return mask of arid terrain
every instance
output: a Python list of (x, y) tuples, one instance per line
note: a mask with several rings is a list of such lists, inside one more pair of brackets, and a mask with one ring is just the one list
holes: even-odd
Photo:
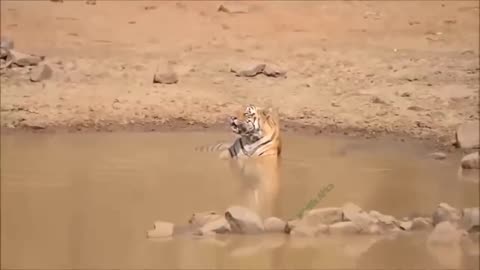
[[(354, 134), (359, 132), (369, 136), (381, 133), (400, 134), (423, 138), (431, 138), (447, 144), (453, 140), (456, 127), (463, 122), (479, 120), (479, 1), (391, 1), (359, 2), (325, 1), (310, 2), (294, 1), (225, 3), (226, 10), (217, 10), (223, 2), (153, 1), (97, 1), (95, 5), (82, 1), (1, 1), (1, 36), (14, 41), (14, 49), (20, 52), (46, 57), (42, 62), (52, 69), (52, 77), (36, 82), (30, 82), (32, 67), (12, 67), (1, 70), (1, 122), (3, 130), (102, 130), (131, 129), (155, 130), (180, 127), (212, 127), (224, 124), (227, 115), (240, 106), (250, 103), (278, 108), (285, 128), (296, 130), (311, 126), (316, 132), (331, 131)], [(250, 77), (237, 76), (230, 69), (241, 66), (248, 68), (258, 64), (264, 64), (286, 72), (284, 76), (266, 76), (262, 74)], [(169, 63), (179, 80), (172, 84), (153, 83), (153, 76)]]

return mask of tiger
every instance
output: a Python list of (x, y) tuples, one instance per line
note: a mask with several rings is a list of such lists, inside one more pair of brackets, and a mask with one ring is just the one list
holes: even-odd
[(202, 152), (221, 152), (219, 157), (222, 159), (240, 159), (251, 158), (270, 155), (280, 157), (282, 148), (282, 142), (280, 134), (279, 118), (277, 113), (271, 108), (266, 109), (258, 108), (253, 105), (248, 105), (243, 112), (237, 112), (236, 115), (229, 117), (230, 127), (233, 133), (239, 136), (232, 144), (222, 142), (212, 145), (199, 147), (195, 150)]
[(253, 105), (248, 105), (244, 110), (238, 111), (227, 119), (231, 130), (237, 137), (232, 143), (221, 142), (216, 144), (197, 148), (199, 152), (220, 152), (219, 158), (223, 160), (229, 160), (230, 167), (235, 176), (239, 177), (243, 187), (241, 191), (241, 197), (247, 201), (246, 206), (258, 211), (260, 214), (271, 215), (274, 207), (278, 191), (279, 173), (279, 164), (282, 152), (282, 138), (281, 140), (279, 117), (277, 111), (272, 108), (260, 108)]

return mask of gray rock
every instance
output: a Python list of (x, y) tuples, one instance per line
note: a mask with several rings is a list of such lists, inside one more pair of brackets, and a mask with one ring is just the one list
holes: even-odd
[(351, 218), (355, 215), (363, 211), (360, 207), (352, 203), (348, 202), (342, 207), (343, 215), (343, 220), (346, 221), (351, 221)]
[(285, 227), (284, 232), (288, 234), (291, 233), (292, 230), (300, 223), (300, 219), (296, 219), (288, 221)]
[(43, 57), (27, 54), (22, 53), (14, 50), (10, 50), (10, 52), (14, 64), (21, 67), (38, 65), (43, 59)]
[(464, 228), (468, 231), (472, 231), (476, 229), (480, 226), (480, 216), (479, 211), (480, 213), (480, 208), (476, 207), (472, 207), (474, 208), (467, 208), (463, 209), (461, 215), (461, 219), (462, 227)]
[(14, 49), (14, 43), (12, 39), (5, 37), (1, 37), (0, 40), (0, 48), (10, 50)]
[(434, 159), (438, 160), (442, 160), (446, 159), (447, 155), (445, 153), (441, 152), (433, 152), (435, 153), (430, 153), (432, 154), (428, 155)]
[(319, 208), (308, 211), (303, 217), (302, 220), (303, 221), (310, 225), (314, 225), (315, 226), (321, 224), (327, 224), (327, 225), (335, 223), (340, 222), (343, 220), (343, 212), (341, 208), (337, 208), (332, 207), (328, 208)]
[(249, 12), (249, 8), (247, 6), (236, 3), (224, 3), (220, 5), (217, 10), (219, 12), (223, 12), (231, 14), (242, 14), (247, 13)]
[(198, 226), (202, 226), (217, 219), (222, 218), (222, 216), (218, 214), (214, 211), (207, 211), (203, 212), (193, 213), (191, 217), (188, 221), (188, 223), (194, 225)]
[(413, 221), (402, 221), (401, 223), (400, 221), (399, 227), (403, 230), (407, 231), (411, 230), (413, 225)]
[(38, 82), (49, 79), (52, 77), (53, 72), (49, 65), (45, 64), (44, 64), (37, 66), (31, 70), (30, 75), (30, 81), (34, 82)]
[(199, 235), (208, 235), (217, 234), (215, 233), (221, 234), (226, 233), (231, 231), (231, 228), (228, 221), (223, 217), (222, 217), (209, 222), (204, 225), (200, 228), (196, 234)]
[(343, 221), (345, 222), (341, 222), (333, 224), (329, 226), (329, 230), (330, 234), (356, 234), (360, 233), (361, 230), (354, 222), (350, 221)]
[(263, 71), (263, 74), (270, 77), (284, 77), (286, 76), (286, 72), (287, 71), (283, 70), (277, 66), (269, 64), (267, 65), (266, 65)]
[(461, 148), (479, 148), (480, 137), (479, 134), (480, 125), (478, 121), (473, 121), (460, 125), (458, 128), (456, 134), (456, 145)]
[[(398, 231), (400, 226), (400, 221), (399, 221), (394, 217), (390, 215), (386, 215), (382, 214), (377, 211), (370, 211), (369, 214), (374, 220), (375, 224), (379, 227), (380, 231), (383, 232), (389, 231), (390, 232), (394, 231)], [(376, 230), (375, 226), (371, 225), (370, 225), (370, 229), (371, 231), (374, 227), (375, 228), (375, 232), (376, 234)]]
[(264, 227), (262, 222), (259, 216), (255, 213), (249, 209), (244, 207), (238, 206), (233, 206), (228, 208), (224, 215), (226, 219), (230, 225), (232, 232), (237, 233), (259, 233), (264, 231)]
[(461, 215), (460, 211), (451, 206), (446, 203), (440, 203), (437, 207), (435, 211), (432, 216), (432, 225), (435, 226), (439, 223), (445, 221), (450, 221), (454, 223), (458, 222), (460, 219)]
[(176, 73), (172, 71), (167, 71), (163, 72), (158, 72), (154, 74), (153, 83), (168, 84), (176, 84), (178, 81), (178, 77)]
[(157, 237), (168, 237), (173, 235), (174, 228), (174, 224), (172, 223), (160, 221), (156, 221), (154, 224), (154, 229), (147, 232), (147, 236), (150, 238)]
[(450, 245), (459, 243), (464, 233), (463, 231), (457, 229), (451, 222), (447, 221), (442, 221), (436, 225), (434, 229), (430, 234), (427, 240), (428, 243), (431, 244)]
[(393, 216), (381, 214), (380, 212), (372, 210), (372, 211), (369, 212), (369, 215), (379, 222), (381, 222), (387, 224), (394, 224), (397, 220)]
[(286, 224), (288, 224), (286, 222), (276, 217), (270, 217), (264, 220), (264, 228), (266, 232), (284, 232)]
[(423, 217), (417, 217), (413, 219), (412, 222), (411, 230), (424, 230), (428, 229), (432, 227), (432, 223), (431, 219)]
[(475, 153), (471, 153), (463, 157), (461, 161), (461, 167), (464, 169), (480, 169), (480, 163), (479, 156), (479, 152), (473, 152)]
[(235, 73), (237, 77), (253, 77), (257, 75), (262, 73), (266, 65), (265, 64), (251, 63), (246, 63), (242, 64), (237, 67), (233, 67), (231, 68), (231, 72)]
[(9, 55), (10, 54), (8, 49), (4, 48), (0, 48), (0, 59), (2, 60), (6, 60)]

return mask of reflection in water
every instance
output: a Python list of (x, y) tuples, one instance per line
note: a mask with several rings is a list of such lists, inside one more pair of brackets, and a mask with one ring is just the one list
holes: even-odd
[[(342, 238), (325, 236), (317, 238), (291, 237), (284, 235), (244, 236), (220, 236), (202, 239), (179, 237), (154, 241), (146, 239), (146, 232), (157, 219), (184, 225), (193, 212), (214, 211), (221, 212), (233, 204), (248, 205), (258, 210), (264, 218), (272, 215), (285, 219), (293, 218), (323, 187), (333, 184), (334, 188), (318, 202), (317, 207), (339, 206), (350, 200), (368, 210), (373, 209), (399, 217), (408, 216), (413, 212), (430, 213), (440, 201), (459, 207), (479, 206), (478, 181), (464, 181), (458, 178), (457, 171), (460, 156), (454, 154), (444, 161), (432, 160), (428, 155), (431, 151), (420, 146), (384, 141), (367, 141), (322, 137), (285, 136), (285, 151), (278, 169), (275, 164), (245, 164), (246, 177), (240, 177), (227, 162), (220, 161), (215, 154), (198, 153), (193, 150), (196, 146), (230, 138), (229, 134), (202, 133), (118, 134), (25, 135), (3, 136), (1, 148), (1, 264), (2, 268), (95, 269), (105, 268), (126, 269), (230, 268), (359, 269), (423, 268), (427, 269), (463, 268), (478, 269), (478, 247), (478, 242), (442, 250), (425, 246), (426, 235), (400, 236), (396, 239), (355, 237)], [(362, 147), (350, 147), (352, 141)], [(333, 155), (339, 148), (343, 155)]]
[(254, 160), (235, 160), (229, 161), (234, 176), (240, 185), (239, 192), (239, 199), (237, 204), (242, 205), (251, 209), (263, 217), (269, 217), (275, 215), (278, 211), (274, 210), (278, 203), (278, 191), (280, 178), (279, 169), (279, 159), (275, 156), (267, 156), (265, 157), (260, 157)]

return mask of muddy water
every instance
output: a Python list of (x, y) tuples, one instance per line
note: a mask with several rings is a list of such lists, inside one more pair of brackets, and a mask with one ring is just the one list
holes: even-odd
[[(1, 268), (58, 269), (167, 269), (256, 268), (330, 269), (363, 268), (427, 268), (431, 269), (460, 268), (478, 269), (478, 256), (462, 249), (440, 250), (427, 249), (424, 242), (426, 236), (421, 234), (395, 239), (379, 239), (362, 237), (305, 239), (282, 236), (222, 236), (215, 239), (194, 239), (183, 237), (160, 241), (147, 240), (145, 234), (155, 220), (165, 220), (184, 224), (193, 211), (217, 210), (221, 211), (230, 205), (244, 203), (252, 188), (237, 179), (228, 166), (209, 153), (199, 153), (192, 151), (195, 146), (230, 138), (229, 134), (205, 133), (117, 133), (113, 134), (27, 135), (1, 136)], [(415, 213), (430, 213), (439, 202), (446, 202), (457, 207), (479, 206), (478, 181), (465, 181), (457, 179), (457, 169), (460, 155), (451, 155), (444, 161), (433, 160), (426, 155), (432, 150), (418, 145), (385, 141), (362, 141), (342, 138), (286, 136), (284, 154), (277, 186), (271, 200), (271, 213), (285, 219), (293, 217), (328, 184), (335, 186), (318, 201), (317, 207), (337, 206), (351, 200), (366, 209), (373, 209), (400, 217)]]

